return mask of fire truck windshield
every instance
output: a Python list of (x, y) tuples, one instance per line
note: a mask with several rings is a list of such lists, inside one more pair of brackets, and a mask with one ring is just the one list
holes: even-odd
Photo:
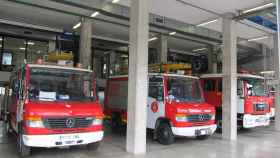
[(92, 101), (95, 99), (93, 89), (93, 81), (91, 72), (87, 72), (74, 70), (70, 70), (51, 68), (31, 68), (30, 72), (29, 93), (29, 100), (56, 101)]
[(247, 89), (248, 95), (249, 96), (266, 96), (264, 85), (264, 80), (260, 79), (245, 79), (246, 85), (245, 85)]
[(171, 98), (177, 102), (202, 102), (204, 101), (202, 95), (200, 86), (199, 81), (198, 79), (189, 78), (183, 77), (169, 77), (168, 80), (168, 92), (169, 98)]

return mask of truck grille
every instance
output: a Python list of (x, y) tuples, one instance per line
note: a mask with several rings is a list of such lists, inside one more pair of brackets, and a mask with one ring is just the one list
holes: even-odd
[(53, 129), (57, 129), (74, 128), (84, 128), (88, 127), (92, 124), (93, 120), (93, 118), (48, 118), (44, 119), (44, 124), (46, 128)]
[(257, 103), (259, 104), (254, 104), (255, 111), (258, 112), (264, 111), (267, 110), (268, 106), (267, 104), (261, 103)]
[(211, 115), (209, 114), (197, 114), (193, 115), (189, 115), (188, 117), (188, 121), (191, 122), (205, 122), (210, 120), (211, 119)]

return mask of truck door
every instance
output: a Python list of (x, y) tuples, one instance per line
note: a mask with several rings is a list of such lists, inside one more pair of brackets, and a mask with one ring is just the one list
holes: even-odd
[(217, 98), (216, 94), (217, 96), (216, 87), (216, 80), (214, 79), (204, 79), (203, 85), (204, 95), (206, 102), (212, 105), (213, 105), (217, 106), (218, 102), (217, 104)]
[(243, 115), (244, 111), (244, 108), (245, 104), (244, 106), (245, 92), (244, 81), (243, 81), (239, 79), (237, 81), (237, 113), (242, 113)]
[(159, 117), (163, 117), (165, 113), (164, 100), (164, 92), (163, 83), (163, 79), (162, 77), (158, 77), (154, 76), (149, 78), (148, 94), (147, 117), (147, 128), (154, 129), (155, 127), (156, 122)]

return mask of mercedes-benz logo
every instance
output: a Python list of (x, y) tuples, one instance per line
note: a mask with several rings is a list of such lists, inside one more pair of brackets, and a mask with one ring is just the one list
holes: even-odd
[(199, 120), (202, 121), (204, 120), (204, 116), (203, 115), (199, 115)]
[(73, 128), (75, 124), (75, 120), (72, 118), (70, 118), (66, 120), (66, 127), (71, 128)]

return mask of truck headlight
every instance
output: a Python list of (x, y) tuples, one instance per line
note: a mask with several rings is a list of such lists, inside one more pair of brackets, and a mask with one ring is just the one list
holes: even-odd
[(41, 118), (42, 117), (30, 116), (32, 117), (28, 117), (26, 120), (26, 123), (27, 127), (36, 128), (44, 128), (44, 124)]
[(185, 115), (181, 114), (177, 114), (176, 116), (175, 114), (175, 120), (178, 122), (187, 122), (188, 121), (188, 117)]
[(215, 114), (212, 114), (211, 116), (211, 120), (215, 120)]
[(102, 125), (103, 123), (103, 118), (101, 117), (97, 117), (93, 119), (92, 124), (94, 126), (98, 125)]

